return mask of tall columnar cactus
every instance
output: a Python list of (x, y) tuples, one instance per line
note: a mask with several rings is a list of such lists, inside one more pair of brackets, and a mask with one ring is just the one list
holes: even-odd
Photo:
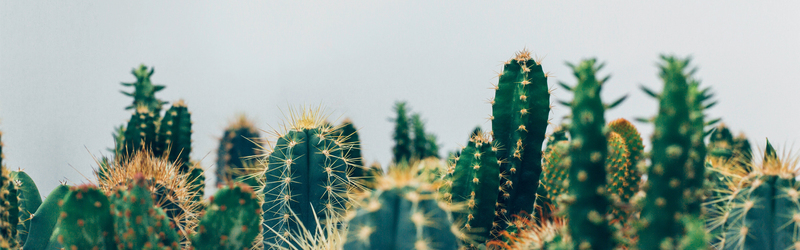
[(145, 106), (139, 106), (128, 122), (124, 135), (124, 142), (125, 146), (121, 160), (126, 160), (138, 151), (145, 150), (151, 151), (156, 144), (158, 115)]
[(227, 127), (220, 141), (220, 145), (218, 151), (217, 166), (216, 173), (217, 177), (216, 181), (217, 185), (221, 185), (225, 184), (227, 180), (233, 180), (241, 176), (251, 174), (254, 170), (252, 164), (255, 161), (251, 158), (259, 154), (258, 149), (262, 146), (259, 144), (260, 134), (251, 121), (245, 115), (241, 115)]
[(623, 118), (620, 118), (609, 123), (607, 128), (621, 136), (629, 153), (627, 168), (628, 187), (623, 189), (623, 193), (619, 194), (619, 196), (622, 202), (628, 202), (639, 189), (639, 184), (641, 180), (641, 175), (638, 166), (643, 159), (643, 150), (644, 148), (641, 136), (637, 129), (627, 120)]
[(698, 217), (702, 216), (702, 208), (707, 188), (704, 184), (706, 177), (706, 159), (707, 149), (704, 141), (706, 133), (705, 128), (708, 122), (706, 119), (705, 110), (716, 103), (708, 103), (711, 97), (710, 88), (701, 89), (697, 80), (690, 80), (687, 100), (689, 107), (689, 116), (691, 127), (689, 131), (691, 147), (689, 150), (689, 161), (686, 167), (685, 182), (687, 194), (685, 198), (686, 208), (686, 213), (694, 217)]
[(572, 67), (578, 82), (574, 89), (574, 99), (571, 104), (572, 108), (572, 121), (570, 131), (571, 140), (569, 153), (570, 163), (569, 179), (568, 218), (568, 223), (576, 249), (610, 249), (614, 246), (608, 223), (604, 218), (610, 203), (605, 196), (606, 180), (605, 160), (608, 153), (607, 136), (603, 131), (605, 124), (604, 113), (605, 109), (600, 97), (601, 86), (608, 80), (595, 78), (598, 71), (602, 68), (604, 64), (596, 65), (596, 59), (583, 60), (579, 65), (567, 64)]
[(61, 202), (70, 190), (69, 186), (63, 185), (59, 185), (49, 194), (30, 219), (28, 235), (22, 249), (25, 250), (30, 250), (47, 249), (55, 226), (60, 215)]
[(114, 239), (114, 222), (110, 212), (109, 201), (105, 194), (96, 187), (88, 184), (69, 188), (71, 189), (59, 203), (60, 207), (60, 213), (52, 236), (50, 239), (50, 247), (56, 246), (68, 249), (118, 249)]
[(133, 103), (125, 109), (135, 109), (140, 106), (144, 106), (146, 107), (155, 114), (159, 115), (163, 105), (167, 103), (167, 102), (160, 100), (155, 97), (155, 93), (165, 88), (163, 85), (154, 85), (150, 79), (154, 72), (153, 68), (149, 69), (143, 64), (132, 70), (132, 74), (136, 77), (136, 82), (130, 83), (120, 83), (126, 87), (134, 87), (133, 92), (128, 92), (120, 91), (124, 94), (134, 98)]
[(506, 176), (507, 180), (503, 182), (503, 187), (507, 192), (498, 196), (498, 223), (511, 219), (509, 215), (518, 214), (522, 211), (532, 212), (540, 175), (542, 171), (541, 158), (542, 154), (541, 147), (544, 140), (550, 111), (550, 94), (548, 89), (547, 78), (540, 63), (532, 59), (530, 52), (523, 50), (505, 64), (496, 87), (495, 96), (492, 102), (492, 130), (495, 141), (499, 144), (498, 156), (503, 162), (500, 167), (501, 173)]
[(180, 249), (180, 240), (175, 229), (170, 226), (170, 222), (166, 215), (161, 208), (155, 206), (151, 197), (151, 193), (145, 182), (144, 175), (138, 173), (134, 178), (134, 182), (129, 184), (128, 187), (120, 187), (111, 192), (109, 195), (111, 205), (110, 210), (113, 216), (115, 237), (118, 242), (118, 249), (128, 249), (132, 250), (141, 249), (159, 249), (163, 250), (170, 249), (176, 250)]
[(394, 109), (397, 116), (394, 120), (395, 124), (394, 137), (395, 145), (393, 148), (393, 162), (399, 163), (404, 161), (407, 162), (412, 158), (412, 145), (409, 128), (409, 123), (406, 106), (406, 102), (396, 102)]
[(219, 189), (215, 195), (211, 197), (210, 203), (199, 223), (198, 233), (192, 237), (192, 244), (195, 249), (202, 250), (209, 249), (220, 250), (249, 249), (252, 247), (255, 239), (260, 233), (262, 211), (259, 202), (259, 200), (252, 188), (243, 184), (235, 183), (230, 186), (226, 186)]
[(353, 180), (363, 182), (366, 175), (367, 168), (364, 165), (363, 159), (361, 151), (361, 146), (358, 132), (351, 120), (345, 119), (337, 129), (343, 143), (342, 146), (345, 151), (347, 160), (349, 158), (347, 173)]
[(682, 234), (681, 218), (685, 212), (683, 209), (685, 205), (684, 195), (687, 165), (691, 148), (691, 123), (688, 102), (688, 74), (685, 72), (690, 61), (662, 55), (663, 62), (660, 66), (660, 76), (664, 82), (664, 89), (660, 96), (659, 112), (655, 120), (655, 130), (652, 139), (652, 151), (651, 165), (648, 170), (648, 180), (646, 184), (646, 196), (645, 203), (640, 219), (641, 226), (638, 244), (640, 249), (658, 249), (664, 246), (676, 246), (678, 237)]
[(456, 211), (456, 225), (462, 230), (471, 235), (473, 240), (488, 240), (492, 234), (500, 230), (494, 222), (497, 199), (497, 194), (500, 188), (500, 178), (499, 162), (497, 158), (497, 146), (492, 143), (488, 135), (487, 134), (472, 135), (466, 147), (461, 151), (452, 174), (448, 177), (452, 183), (450, 193), (445, 195), (455, 204), (463, 204), (467, 206), (461, 211)]
[(436, 193), (431, 185), (419, 179), (416, 169), (412, 167), (405, 169), (391, 168), (388, 175), (379, 178), (376, 190), (372, 192), (371, 196), (363, 201), (364, 206), (356, 210), (348, 221), (348, 228), (347, 241), (342, 249), (366, 250), (399, 249), (421, 249), (452, 250), (459, 249), (457, 237), (458, 228), (453, 228), (449, 209), (436, 201)]
[(42, 203), (40, 194), (36, 185), (28, 174), (22, 171), (11, 171), (10, 176), (16, 184), (17, 188), (17, 193), (19, 212), (19, 224), (17, 224), (17, 229), (20, 241), (22, 243), (26, 242), (29, 231), (31, 220), (31, 215), (34, 214)]
[[(269, 163), (266, 175), (264, 214), (265, 225), (272, 229), (266, 231), (265, 239), (269, 240), (276, 237), (272, 231), (287, 235), (298, 229), (300, 225), (308, 229), (315, 228), (317, 218), (336, 218), (342, 214), (347, 202), (347, 187), (350, 183), (346, 173), (347, 161), (340, 137), (335, 134), (332, 128), (325, 124), (320, 109), (304, 109), (291, 111), (289, 123), (278, 139), (269, 158)], [(296, 220), (292, 212), (298, 215)]]
[(796, 234), (800, 227), (800, 183), (796, 181), (798, 165), (797, 158), (789, 158), (785, 155), (778, 157), (771, 144), (767, 143), (767, 148), (764, 159), (759, 163), (751, 164), (753, 172), (742, 180), (739, 186), (733, 189), (724, 206), (718, 207), (721, 211), (711, 214), (717, 216), (710, 218), (712, 229), (721, 228), (722, 234), (718, 236), (715, 249), (763, 249), (767, 250), (788, 249), (796, 249), (800, 244), (800, 237)]
[(186, 105), (183, 100), (179, 100), (167, 111), (160, 122), (160, 126), (158, 130), (158, 137), (154, 147), (154, 155), (159, 156), (166, 154), (167, 159), (171, 162), (179, 164), (179, 169), (181, 173), (187, 173), (190, 169), (191, 140), (192, 128), (191, 114), (188, 110)]

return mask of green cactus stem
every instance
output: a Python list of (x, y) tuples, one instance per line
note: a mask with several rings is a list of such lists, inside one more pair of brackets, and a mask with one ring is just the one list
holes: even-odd
[(133, 92), (128, 92), (120, 91), (124, 94), (134, 98), (133, 103), (129, 106), (125, 108), (129, 110), (137, 108), (140, 106), (144, 106), (154, 113), (159, 115), (163, 105), (167, 103), (167, 102), (160, 100), (155, 97), (155, 93), (165, 88), (163, 85), (154, 85), (149, 78), (154, 74), (154, 70), (152, 67), (149, 71), (146, 65), (141, 64), (139, 67), (132, 70), (132, 74), (136, 77), (136, 82), (132, 83), (122, 83), (120, 84), (126, 87), (134, 87)]
[(128, 159), (138, 151), (145, 150), (152, 150), (156, 142), (157, 132), (157, 125), (158, 119), (157, 114), (153, 112), (145, 106), (139, 106), (128, 122), (124, 135), (125, 147), (122, 160)]
[[(629, 160), (630, 154), (622, 136), (613, 131), (608, 133), (608, 152), (605, 163), (608, 180), (606, 186), (607, 194), (614, 200), (618, 202), (623, 202), (623, 197), (627, 197), (626, 202), (633, 195), (630, 192), (632, 186), (637, 184), (631, 180), (629, 168), (630, 165)], [(612, 206), (610, 213), (612, 214), (611, 224), (618, 223), (624, 226), (629, 215), (626, 211), (616, 206)]]
[(607, 181), (605, 163), (608, 154), (607, 139), (607, 134), (603, 132), (605, 121), (604, 115), (605, 107), (600, 98), (601, 87), (609, 78), (597, 79), (595, 74), (602, 68), (604, 64), (596, 65), (596, 59), (583, 60), (579, 65), (568, 64), (573, 70), (578, 82), (574, 89), (574, 99), (571, 104), (572, 110), (572, 121), (570, 129), (571, 140), (569, 154), (570, 162), (568, 198), (564, 200), (568, 206), (568, 223), (574, 243), (575, 249), (610, 249), (614, 246), (609, 225), (604, 217), (610, 205), (605, 195)]
[(59, 203), (60, 207), (60, 211), (56, 225), (51, 238), (51, 246), (58, 245), (68, 249), (118, 249), (114, 239), (114, 222), (112, 217), (108, 198), (97, 187), (89, 185), (81, 185), (74, 187), (70, 187), (70, 190)]
[[(333, 129), (325, 124), (321, 109), (304, 109), (292, 110), (288, 126), (278, 139), (269, 158), (268, 170), (265, 174), (266, 179), (264, 213), (265, 225), (273, 230), (265, 230), (265, 239), (269, 241), (277, 236), (272, 231), (287, 235), (302, 227), (309, 229), (316, 228), (316, 221), (321, 218), (336, 218), (343, 213), (347, 201), (349, 180), (346, 174), (346, 163), (345, 152), (340, 146), (342, 142)], [(297, 215), (298, 221), (292, 213)]]
[(195, 249), (202, 250), (250, 249), (254, 243), (254, 239), (260, 234), (261, 218), (262, 211), (256, 193), (248, 186), (234, 183), (233, 186), (227, 186), (219, 189), (215, 195), (211, 197), (209, 206), (206, 211), (200, 222), (198, 232), (192, 239), (192, 243)]
[(9, 175), (9, 171), (4, 167), (0, 165), (0, 248), (5, 249), (14, 249), (19, 247), (17, 227), (19, 223), (19, 208), (16, 185)]
[(260, 154), (257, 150), (262, 147), (258, 144), (260, 134), (251, 121), (245, 115), (239, 115), (234, 122), (229, 125), (226, 129), (220, 141), (218, 152), (216, 175), (217, 177), (216, 181), (217, 185), (224, 185), (229, 180), (234, 180), (239, 177), (248, 175), (255, 171), (252, 166), (254, 162), (253, 157)]
[(492, 130), (494, 139), (499, 146), (498, 158), (504, 162), (500, 165), (500, 170), (507, 180), (502, 183), (505, 193), (498, 195), (498, 216), (496, 222), (503, 225), (506, 220), (511, 219), (510, 215), (517, 214), (523, 211), (532, 213), (539, 182), (539, 177), (542, 171), (541, 159), (542, 155), (541, 147), (544, 140), (550, 112), (550, 95), (547, 82), (547, 76), (542, 69), (541, 64), (533, 59), (530, 52), (523, 50), (505, 64), (496, 87), (495, 96), (492, 102)]
[(367, 168), (365, 168), (361, 151), (361, 145), (358, 132), (351, 120), (345, 119), (337, 128), (342, 141), (342, 148), (345, 150), (346, 158), (351, 160), (348, 164), (348, 168), (347, 172), (349, 177), (355, 181), (361, 182), (363, 186), (363, 180), (366, 176), (366, 172)]
[(664, 82), (664, 89), (660, 96), (659, 112), (655, 120), (655, 131), (652, 139), (653, 143), (651, 165), (648, 170), (648, 180), (646, 186), (646, 198), (640, 221), (641, 226), (638, 244), (639, 249), (658, 249), (663, 246), (673, 246), (677, 244), (677, 239), (683, 233), (681, 219), (684, 214), (683, 209), (685, 205), (684, 194), (686, 175), (686, 168), (691, 148), (691, 125), (688, 102), (688, 84), (687, 79), (690, 75), (685, 72), (689, 63), (688, 59), (684, 60), (669, 56), (662, 56), (663, 64), (660, 65), (660, 76)]
[(111, 204), (111, 212), (113, 215), (116, 239), (119, 241), (118, 248), (121, 249), (131, 250), (142, 249), (180, 249), (180, 242), (179, 237), (175, 229), (170, 227), (170, 222), (166, 215), (161, 208), (155, 206), (151, 197), (151, 193), (145, 182), (143, 174), (137, 174), (134, 178), (134, 183), (132, 183), (126, 188), (121, 187), (116, 189), (109, 195)]
[(393, 148), (393, 156), (394, 154), (393, 162), (398, 163), (405, 161), (408, 162), (412, 156), (412, 143), (409, 128), (410, 126), (407, 114), (406, 102), (396, 102), (394, 108), (397, 116), (394, 120), (395, 124), (394, 137), (395, 145)]
[(555, 218), (549, 208), (557, 208), (561, 207), (558, 203), (558, 196), (564, 194), (568, 194), (567, 185), (569, 177), (569, 162), (564, 160), (568, 158), (569, 142), (566, 136), (564, 127), (557, 127), (549, 138), (546, 149), (544, 153), (543, 170), (540, 179), (540, 185), (536, 192), (538, 193), (536, 204), (542, 214), (542, 218)]
[(179, 172), (184, 173), (190, 172), (190, 162), (192, 126), (191, 114), (188, 110), (186, 105), (183, 100), (179, 100), (178, 102), (174, 103), (170, 109), (168, 109), (160, 123), (157, 141), (154, 148), (154, 155), (159, 156), (166, 154), (167, 159), (175, 164), (179, 164)]
[(30, 219), (30, 225), (28, 228), (28, 235), (22, 249), (25, 250), (30, 250), (47, 249), (50, 242), (50, 239), (60, 214), (60, 203), (69, 191), (69, 186), (63, 185), (59, 185), (49, 194)]
[(686, 205), (686, 213), (694, 217), (699, 218), (703, 215), (702, 207), (707, 190), (704, 182), (707, 178), (706, 167), (706, 160), (707, 148), (705, 144), (705, 128), (707, 124), (705, 112), (706, 108), (714, 104), (707, 104), (711, 97), (710, 88), (701, 89), (697, 80), (689, 80), (688, 98), (690, 125), (690, 139), (691, 147), (689, 150), (689, 163), (686, 167), (685, 180), (686, 189), (688, 196), (684, 197)]
[(31, 221), (31, 215), (37, 211), (42, 202), (41, 196), (36, 185), (30, 176), (26, 173), (22, 171), (11, 171), (10, 176), (17, 185), (17, 195), (19, 207), (19, 223), (17, 227), (20, 242), (24, 243), (27, 239)]
[(639, 163), (643, 161), (643, 150), (644, 148), (641, 136), (637, 129), (627, 120), (623, 118), (620, 118), (609, 123), (607, 128), (621, 136), (630, 155), (628, 158), (627, 173), (628, 185), (619, 196), (622, 202), (628, 202), (639, 190), (639, 184), (641, 181), (641, 174), (638, 168)]

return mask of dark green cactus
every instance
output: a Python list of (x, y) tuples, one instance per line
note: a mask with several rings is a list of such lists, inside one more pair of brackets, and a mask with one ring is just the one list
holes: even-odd
[(454, 233), (458, 229), (452, 227), (452, 222), (449, 211), (437, 203), (436, 194), (431, 185), (419, 179), (408, 180), (407, 176), (416, 173), (415, 169), (400, 170), (396, 165), (386, 177), (382, 177), (381, 183), (390, 185), (382, 185), (372, 192), (371, 196), (362, 202), (364, 206), (355, 211), (354, 215), (348, 222), (348, 229), (347, 240), (342, 249), (365, 250), (373, 250), (394, 249), (401, 250), (424, 249), (449, 250), (459, 249), (458, 239)]
[(190, 182), (190, 192), (195, 193), (194, 198), (198, 201), (204, 197), (205, 191), (204, 193), (205, 187), (205, 179), (204, 170), (201, 166), (197, 164), (193, 164), (190, 168), (188, 178)]
[(337, 130), (342, 141), (342, 147), (345, 151), (347, 160), (349, 158), (347, 174), (355, 181), (364, 182), (363, 180), (366, 176), (366, 166), (364, 166), (363, 159), (361, 152), (361, 145), (358, 132), (350, 119), (345, 119), (340, 126), (338, 126)]
[(454, 172), (447, 177), (452, 183), (450, 193), (445, 196), (455, 204), (463, 204), (467, 206), (461, 211), (457, 211), (455, 215), (456, 226), (477, 241), (488, 240), (492, 235), (502, 229), (497, 227), (494, 223), (498, 192), (500, 188), (500, 178), (499, 162), (497, 158), (497, 146), (492, 143), (488, 135), (471, 135), (466, 147), (462, 151), (456, 162)]
[(19, 208), (16, 185), (9, 175), (11, 173), (4, 167), (0, 165), (0, 249), (17, 249), (19, 244), (18, 239), (17, 225), (19, 224)]
[(694, 217), (700, 218), (703, 213), (702, 209), (707, 191), (704, 182), (707, 178), (706, 167), (706, 160), (707, 148), (704, 141), (705, 137), (707, 124), (705, 110), (714, 104), (707, 104), (711, 97), (710, 88), (701, 89), (697, 80), (690, 80), (689, 85), (687, 102), (689, 106), (689, 117), (691, 126), (690, 131), (690, 139), (691, 147), (689, 150), (689, 162), (685, 170), (685, 188), (688, 196), (684, 197), (686, 205), (686, 213)]
[(69, 191), (69, 186), (63, 185), (59, 185), (49, 194), (30, 219), (30, 224), (27, 238), (23, 246), (22, 250), (30, 250), (47, 249), (53, 232), (61, 211), (60, 204)]
[(684, 195), (687, 165), (691, 148), (691, 123), (688, 102), (688, 79), (691, 75), (685, 72), (690, 61), (669, 56), (661, 56), (664, 62), (660, 66), (660, 76), (664, 82), (664, 89), (660, 96), (659, 112), (655, 120), (655, 129), (652, 141), (652, 151), (651, 165), (648, 170), (648, 180), (646, 184), (646, 195), (645, 204), (640, 219), (641, 226), (638, 244), (639, 249), (658, 249), (665, 246), (675, 246), (679, 236), (683, 233), (681, 219), (684, 213), (685, 200)]
[(574, 89), (574, 99), (571, 104), (572, 108), (572, 121), (570, 131), (571, 140), (570, 145), (569, 197), (565, 201), (568, 205), (568, 224), (576, 249), (611, 249), (614, 245), (608, 223), (604, 217), (610, 205), (605, 194), (607, 180), (606, 175), (605, 161), (608, 153), (607, 140), (607, 134), (602, 131), (605, 125), (604, 113), (605, 109), (600, 96), (601, 88), (608, 78), (600, 79), (596, 78), (597, 71), (602, 68), (604, 64), (596, 65), (596, 59), (583, 60), (579, 65), (568, 64), (573, 70), (578, 82)]
[(143, 64), (132, 70), (132, 74), (136, 77), (136, 82), (132, 83), (120, 83), (126, 87), (134, 87), (133, 92), (128, 92), (120, 91), (124, 94), (134, 98), (133, 103), (129, 106), (125, 108), (129, 110), (138, 108), (140, 106), (146, 107), (155, 114), (159, 115), (163, 105), (167, 103), (167, 102), (160, 100), (155, 97), (155, 93), (165, 88), (163, 85), (154, 85), (150, 79), (154, 72), (153, 68), (149, 69)]
[(559, 208), (557, 196), (564, 194), (568, 194), (567, 185), (564, 184), (568, 182), (569, 174), (569, 161), (564, 159), (568, 158), (569, 142), (565, 135), (565, 131), (563, 127), (557, 127), (549, 138), (546, 149), (544, 153), (543, 170), (540, 179), (540, 185), (536, 192), (538, 192), (536, 204), (538, 208), (542, 210), (542, 218), (552, 218), (554, 211), (550, 211), (551, 207)]
[(500, 167), (501, 173), (508, 179), (501, 184), (506, 192), (498, 196), (498, 215), (496, 222), (501, 224), (510, 219), (510, 215), (518, 214), (522, 211), (532, 212), (539, 182), (539, 177), (542, 171), (541, 158), (542, 154), (541, 147), (544, 140), (550, 112), (550, 94), (548, 89), (547, 78), (540, 63), (531, 58), (530, 52), (523, 50), (505, 64), (496, 87), (495, 96), (492, 102), (492, 130), (494, 139), (499, 145), (498, 156), (503, 162)]
[(42, 202), (41, 196), (36, 185), (28, 174), (22, 171), (11, 171), (10, 176), (17, 185), (17, 195), (19, 207), (19, 223), (17, 226), (18, 235), (21, 243), (24, 243), (27, 239), (31, 221), (31, 215), (37, 211)]
[[(278, 139), (269, 158), (268, 170), (265, 174), (266, 179), (265, 194), (264, 215), (265, 225), (273, 230), (265, 230), (265, 239), (269, 241), (277, 236), (272, 231), (286, 235), (298, 229), (301, 225), (307, 229), (314, 230), (318, 218), (336, 218), (343, 213), (346, 204), (349, 180), (346, 174), (347, 161), (345, 157), (345, 151), (340, 147), (342, 143), (331, 127), (325, 125), (317, 110), (307, 110), (303, 109), (292, 115), (292, 120), (284, 133)], [(297, 214), (298, 221), (292, 214)]]
[(394, 137), (395, 145), (393, 148), (393, 156), (394, 154), (393, 162), (397, 163), (404, 162), (408, 162), (412, 156), (412, 143), (409, 128), (409, 121), (407, 115), (406, 102), (396, 102), (394, 109), (397, 115), (397, 116), (394, 120), (395, 124)]
[(641, 180), (641, 174), (638, 168), (639, 163), (643, 160), (643, 150), (644, 148), (641, 136), (637, 129), (627, 120), (623, 118), (620, 118), (609, 123), (607, 128), (621, 136), (629, 153), (627, 169), (627, 182), (630, 184), (626, 187), (623, 187), (623, 192), (618, 195), (622, 202), (628, 202), (639, 190), (639, 184)]
[(251, 158), (259, 154), (257, 150), (261, 147), (258, 142), (260, 137), (258, 130), (254, 127), (252, 122), (247, 119), (244, 115), (240, 115), (225, 131), (220, 141), (220, 145), (218, 150), (217, 167), (216, 173), (217, 177), (216, 181), (217, 185), (221, 185), (225, 184), (227, 180), (233, 180), (241, 176), (247, 175), (253, 173), (252, 165), (254, 162)]
[(192, 243), (195, 249), (202, 250), (209, 249), (219, 250), (250, 249), (252, 246), (256, 237), (260, 234), (261, 224), (261, 217), (262, 211), (256, 193), (248, 186), (240, 184), (233, 184), (233, 186), (228, 186), (220, 188), (215, 195), (211, 197), (209, 205), (205, 213), (200, 222), (198, 232), (192, 239)]
[(126, 188), (117, 188), (110, 194), (111, 212), (113, 215), (115, 231), (115, 236), (118, 241), (118, 248), (134, 250), (141, 249), (158, 249), (162, 250), (171, 249), (177, 250), (180, 249), (180, 242), (179, 237), (175, 229), (170, 227), (170, 222), (166, 215), (161, 208), (155, 206), (151, 197), (151, 193), (145, 183), (143, 175), (137, 174), (134, 178), (134, 183), (132, 183)]
[(145, 106), (139, 106), (128, 122), (124, 135), (125, 148), (123, 154), (123, 161), (133, 155), (138, 151), (143, 150), (152, 150), (156, 143), (157, 131), (158, 114), (149, 109)]
[(114, 239), (114, 221), (110, 211), (109, 200), (98, 188), (90, 185), (80, 185), (82, 186), (70, 187), (70, 190), (59, 203), (60, 207), (60, 213), (53, 234), (50, 239), (50, 247), (58, 245), (68, 249), (118, 249)]
[(167, 159), (175, 164), (179, 164), (179, 172), (184, 173), (190, 172), (190, 160), (189, 156), (191, 152), (191, 144), (192, 126), (191, 115), (182, 99), (171, 106), (170, 110), (169, 108), (160, 122), (160, 126), (158, 130), (158, 137), (154, 147), (154, 155), (159, 156), (166, 155)]
[(732, 133), (724, 123), (720, 123), (716, 128), (711, 134), (709, 139), (708, 152), (710, 156), (719, 158), (722, 160), (726, 161), (732, 157), (733, 157), (733, 146), (734, 142)]

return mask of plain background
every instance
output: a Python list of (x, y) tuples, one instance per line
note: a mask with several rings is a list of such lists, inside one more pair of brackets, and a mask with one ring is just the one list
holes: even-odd
[[(614, 75), (602, 92), (607, 101), (629, 93), (629, 100), (607, 113), (605, 119), (647, 117), (655, 115), (657, 103), (637, 89), (641, 84), (660, 90), (656, 64), (661, 53), (693, 57), (704, 85), (712, 86), (719, 104), (708, 112), (713, 117), (720, 117), (737, 133), (744, 130), (753, 143), (762, 146), (766, 136), (785, 149), (800, 138), (798, 109), (800, 88), (800, 4), (796, 1), (526, 1), (138, 1), (0, 1), (0, 126), (8, 168), (28, 171), (45, 195), (61, 181), (80, 183), (93, 181), (94, 155), (108, 154), (106, 148), (113, 147), (112, 129), (128, 120), (131, 113), (123, 109), (133, 100), (118, 93), (124, 89), (119, 83), (135, 81), (129, 71), (142, 63), (156, 68), (152, 81), (168, 86), (157, 97), (169, 101), (184, 99), (193, 113), (195, 143), (191, 158), (203, 160), (208, 179), (213, 179), (218, 138), (236, 113), (247, 113), (261, 130), (279, 125), (283, 117), (278, 110), (305, 105), (324, 105), (334, 118), (350, 117), (359, 128), (366, 160), (387, 163), (391, 160), (393, 102), (406, 99), (413, 112), (419, 112), (427, 122), (427, 130), (438, 135), (442, 155), (466, 142), (468, 134), (478, 124), (489, 130), (491, 86), (504, 61), (524, 47), (543, 57), (543, 67), (555, 76), (549, 80), (554, 90), (552, 121), (557, 124), (568, 110), (554, 101), (572, 99), (569, 93), (557, 87), (556, 81), (576, 82), (565, 63), (593, 57), (608, 64), (601, 73)], [(653, 126), (637, 124), (647, 138)]]

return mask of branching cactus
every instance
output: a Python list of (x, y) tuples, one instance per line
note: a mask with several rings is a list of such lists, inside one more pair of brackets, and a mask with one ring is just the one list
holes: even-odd
[(725, 206), (718, 207), (721, 211), (712, 214), (709, 224), (712, 230), (720, 228), (723, 233), (717, 236), (716, 249), (763, 249), (767, 250), (788, 249), (795, 249), (800, 246), (800, 237), (796, 234), (800, 228), (800, 184), (796, 180), (798, 173), (798, 158), (786, 155), (778, 156), (771, 144), (767, 143), (765, 158), (759, 163), (751, 164), (753, 171), (750, 175), (744, 177), (739, 186), (734, 188)]
[[(269, 241), (277, 236), (272, 231), (287, 235), (303, 226), (308, 229), (316, 228), (317, 218), (326, 218), (326, 214), (333, 218), (338, 218), (343, 213), (348, 197), (349, 180), (346, 174), (347, 162), (340, 137), (335, 134), (333, 129), (325, 124), (321, 109), (303, 109), (301, 110), (291, 110), (289, 123), (278, 139), (269, 157), (269, 163), (266, 175), (264, 214), (265, 225), (273, 230), (265, 230), (265, 239)], [(296, 213), (299, 220), (292, 216), (292, 212)]]
[(257, 150), (261, 147), (258, 142), (260, 137), (260, 134), (251, 121), (244, 115), (240, 115), (234, 122), (229, 125), (220, 141), (220, 145), (218, 150), (217, 167), (216, 173), (217, 177), (216, 181), (217, 185), (223, 185), (229, 180), (234, 180), (239, 177), (248, 175), (255, 171), (252, 167), (253, 157), (260, 154)]
[(31, 220), (31, 215), (34, 214), (42, 203), (40, 194), (36, 185), (28, 174), (22, 171), (12, 171), (10, 176), (16, 184), (19, 212), (19, 224), (17, 224), (17, 229), (20, 241), (22, 243), (26, 242), (29, 231)]
[(509, 215), (518, 214), (522, 211), (532, 212), (540, 175), (542, 171), (541, 158), (542, 154), (541, 147), (544, 140), (550, 112), (550, 95), (547, 82), (547, 75), (543, 72), (541, 64), (533, 59), (527, 50), (523, 50), (505, 64), (496, 87), (495, 96), (492, 102), (492, 128), (493, 136), (499, 145), (498, 156), (503, 162), (500, 167), (501, 173), (508, 179), (501, 184), (507, 193), (501, 193), (498, 198), (498, 223), (502, 223), (506, 220), (511, 219)]
[(145, 106), (139, 106), (128, 122), (123, 139), (125, 147), (123, 151), (123, 156), (120, 160), (125, 160), (131, 157), (138, 151), (145, 150), (153, 150), (153, 147), (156, 145), (158, 114), (153, 112)]
[(22, 249), (25, 250), (30, 250), (47, 249), (55, 226), (60, 214), (60, 205), (65, 196), (70, 190), (69, 186), (63, 185), (59, 185), (49, 194), (30, 219), (30, 223), (28, 235)]
[(118, 243), (118, 249), (127, 249), (131, 250), (144, 249), (176, 250), (180, 249), (180, 239), (176, 232), (175, 228), (170, 226), (170, 222), (166, 215), (161, 208), (155, 206), (151, 197), (151, 193), (145, 183), (144, 175), (138, 173), (134, 178), (134, 183), (130, 183), (128, 187), (119, 187), (109, 194), (111, 205), (111, 211), (114, 220), (115, 236)]
[(159, 115), (163, 105), (167, 103), (167, 102), (160, 100), (155, 97), (155, 93), (165, 88), (163, 85), (154, 85), (150, 79), (154, 72), (153, 68), (149, 69), (143, 64), (132, 70), (132, 74), (136, 77), (136, 82), (132, 83), (120, 83), (124, 86), (129, 87), (134, 87), (134, 89), (131, 93), (122, 91), (123, 94), (134, 98), (132, 105), (125, 108), (128, 109), (134, 109), (140, 106), (144, 106), (154, 113)]
[(342, 249), (364, 250), (401, 249), (421, 249), (452, 250), (459, 249), (457, 235), (461, 235), (457, 227), (453, 226), (448, 206), (436, 200), (437, 193), (432, 185), (422, 180), (415, 168), (411, 167), (393, 167), (387, 175), (378, 178), (376, 190), (362, 202), (363, 206), (349, 215), (347, 240)]
[(118, 249), (114, 239), (114, 222), (110, 212), (109, 201), (105, 194), (96, 187), (91, 185), (86, 184), (74, 187), (70, 187), (70, 191), (66, 195), (59, 203), (60, 207), (60, 213), (52, 236), (50, 239), (50, 247), (54, 247), (70, 249)]
[(572, 111), (572, 121), (570, 131), (571, 140), (569, 154), (570, 167), (569, 176), (569, 197), (565, 199), (568, 206), (568, 223), (576, 249), (611, 249), (614, 245), (608, 223), (604, 217), (610, 204), (606, 196), (606, 172), (605, 163), (608, 152), (607, 141), (607, 134), (603, 132), (605, 121), (604, 115), (605, 107), (601, 100), (600, 95), (601, 88), (608, 78), (600, 79), (596, 78), (597, 71), (602, 68), (604, 64), (596, 65), (596, 59), (583, 60), (579, 65), (567, 64), (572, 67), (578, 82), (574, 89), (574, 98), (571, 103)]
[(455, 204), (463, 204), (467, 206), (461, 211), (456, 211), (456, 226), (471, 236), (470, 238), (478, 242), (489, 240), (492, 235), (500, 230), (494, 222), (496, 213), (497, 197), (500, 187), (500, 178), (499, 162), (497, 155), (498, 147), (491, 140), (488, 134), (473, 134), (457, 159), (454, 171), (448, 178), (452, 183), (449, 194), (444, 195)]
[(645, 187), (646, 193), (645, 203), (640, 220), (641, 225), (638, 247), (644, 249), (672, 248), (677, 244), (676, 240), (683, 233), (681, 219), (684, 214), (685, 201), (684, 196), (687, 165), (691, 148), (691, 125), (688, 102), (688, 79), (691, 75), (685, 72), (690, 61), (662, 55), (663, 63), (660, 67), (660, 76), (664, 82), (664, 90), (659, 96), (660, 101), (658, 114), (655, 120), (655, 130), (652, 139), (652, 151), (651, 165), (648, 170), (648, 180)]
[(179, 164), (179, 172), (184, 173), (190, 172), (190, 162), (192, 126), (191, 114), (188, 110), (186, 105), (183, 100), (179, 100), (166, 112), (160, 123), (157, 141), (154, 147), (154, 155), (159, 156), (166, 154), (167, 159), (171, 162)]
[(204, 250), (230, 250), (249, 249), (253, 246), (255, 238), (260, 234), (261, 224), (261, 216), (262, 212), (259, 200), (252, 188), (242, 184), (236, 183), (231, 186), (226, 186), (219, 189), (215, 195), (211, 197), (210, 203), (199, 223), (198, 232), (192, 239), (193, 249)]

